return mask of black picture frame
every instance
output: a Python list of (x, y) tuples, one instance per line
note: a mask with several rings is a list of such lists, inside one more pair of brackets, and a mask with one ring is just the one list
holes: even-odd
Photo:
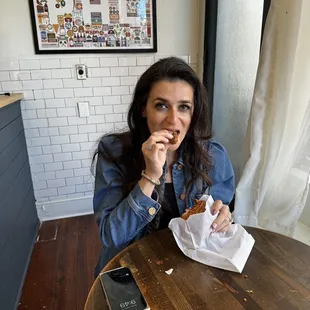
[[(75, 46), (71, 48), (65, 45), (61, 48), (56, 46), (60, 41), (54, 42), (55, 47), (42, 48), (39, 41), (38, 30), (39, 27), (37, 18), (38, 10), (37, 6), (38, 2), (47, 4), (49, 0), (29, 0), (30, 15), (31, 19), (33, 36), (35, 51), (36, 54), (60, 54), (97, 53), (104, 53), (102, 54), (110, 53), (114, 54), (131, 53), (157, 53), (157, 23), (156, 4), (156, 0), (142, 0), (145, 2), (149, 1), (151, 4), (151, 10), (146, 19), (150, 18), (151, 24), (151, 31), (152, 43), (149, 47), (141, 46), (133, 45), (135, 46), (115, 46), (87, 48), (79, 47)], [(105, 24), (101, 27), (111, 27), (114, 25), (112, 24)], [(81, 2), (83, 1), (85, 6), (85, 0), (77, 0), (73, 0), (74, 4), (77, 1)], [(51, 1), (55, 6), (55, 0)], [(128, 0), (117, 0), (121, 2)], [(121, 44), (125, 43), (123, 38)], [(128, 27), (131, 31), (133, 27)], [(99, 44), (103, 42), (101, 42), (94, 42)], [(55, 36), (51, 39), (55, 40)], [(83, 40), (87, 39), (84, 36)], [(72, 25), (74, 24), (72, 18)], [(72, 35), (70, 38), (70, 43), (71, 41)], [(104, 0), (98, 0), (99, 2)], [(140, 43), (142, 40), (140, 37)], [(121, 25), (126, 25), (124, 24), (118, 24)], [(136, 43), (136, 38), (134, 40)], [(104, 30), (107, 31), (107, 28)], [(57, 1), (60, 3), (61, 1)], [(89, 4), (90, 6), (93, 4)], [(102, 32), (104, 29), (102, 28)]]

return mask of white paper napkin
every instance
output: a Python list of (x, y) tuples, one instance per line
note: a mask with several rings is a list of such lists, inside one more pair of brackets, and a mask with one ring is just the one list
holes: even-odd
[(211, 207), (215, 200), (210, 196), (204, 195), (200, 200), (206, 200), (206, 212), (192, 215), (186, 220), (179, 218), (175, 218), (170, 221), (169, 226), (180, 249), (185, 255), (198, 262), (214, 267), (241, 273), (250, 254), (255, 241), (251, 235), (239, 224), (233, 224), (226, 233), (212, 233), (211, 225), (217, 216), (211, 214)]

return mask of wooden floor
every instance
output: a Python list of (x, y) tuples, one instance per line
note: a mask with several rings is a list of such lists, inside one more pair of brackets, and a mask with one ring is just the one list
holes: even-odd
[(35, 246), (32, 255), (19, 305), (18, 310), (35, 310), (39, 309), (64, 310), (76, 310), (83, 309), (88, 292), (94, 280), (94, 268), (97, 262), (101, 246), (98, 234), (98, 229), (93, 215), (85, 216), (45, 222), (41, 226)]

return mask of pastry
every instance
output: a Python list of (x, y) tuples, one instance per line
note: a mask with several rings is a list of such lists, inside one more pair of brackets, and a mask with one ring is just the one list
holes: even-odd
[(200, 201), (195, 201), (197, 202), (195, 206), (194, 206), (190, 209), (183, 213), (181, 217), (185, 220), (187, 220), (191, 215), (196, 214), (202, 213), (205, 212), (206, 208), (206, 201), (198, 200)]
[(173, 137), (170, 141), (171, 144), (177, 144), (178, 142), (178, 135), (177, 131), (173, 131), (172, 133)]

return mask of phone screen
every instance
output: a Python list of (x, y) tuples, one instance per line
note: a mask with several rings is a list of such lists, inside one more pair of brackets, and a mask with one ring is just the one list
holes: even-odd
[(142, 310), (149, 309), (145, 300), (141, 293), (129, 268), (123, 267), (100, 274), (100, 279), (108, 301), (111, 310)]

